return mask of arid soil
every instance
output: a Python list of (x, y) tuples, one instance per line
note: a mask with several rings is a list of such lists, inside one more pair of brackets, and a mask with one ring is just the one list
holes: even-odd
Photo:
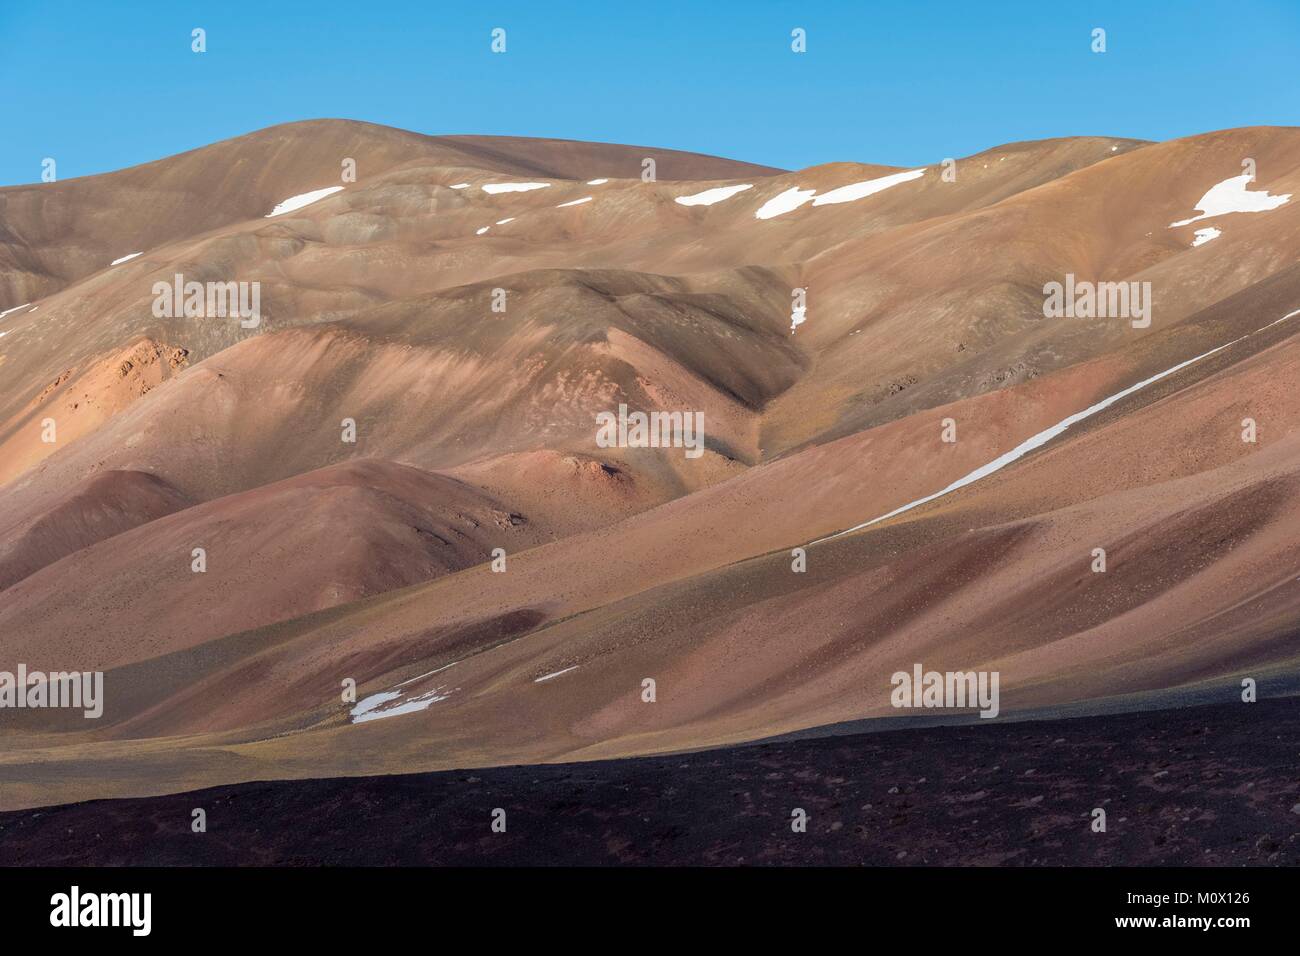
[[(634, 865), (1115, 866), (1142, 865), (1300, 865), (1300, 698), (1063, 720), (904, 730), (755, 745), (660, 757), (396, 776), (256, 783), (156, 798), (101, 801), (0, 814), (0, 865), (529, 865)], [(194, 809), (206, 812), (207, 831), (191, 832)], [(792, 831), (794, 809), (807, 812), (806, 832)], [(491, 831), (495, 809), (505, 810), (505, 833)], [(1105, 810), (1106, 832), (1093, 831), (1095, 808)]]

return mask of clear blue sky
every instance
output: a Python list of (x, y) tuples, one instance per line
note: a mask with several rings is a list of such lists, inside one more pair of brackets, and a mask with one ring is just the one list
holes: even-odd
[[(37, 181), (43, 157), (55, 157), (61, 179), (129, 166), (284, 121), (324, 117), (360, 119), (425, 132), (550, 136), (688, 149), (791, 168), (839, 159), (915, 166), (1006, 142), (1073, 133), (1164, 139), (1220, 128), (1259, 124), (1300, 125), (1300, 0), (965, 0), (958, 2), (910, 0), (780, 3), (769, 0), (609, 0), (601, 3), (356, 0), (352, 2), (129, 0), (0, 0), (0, 185)], [(507, 54), (490, 53), (490, 30), (507, 29)], [(190, 30), (207, 29), (208, 53), (190, 52)], [(790, 52), (790, 30), (807, 29), (808, 53)], [(1108, 53), (1090, 52), (1092, 28), (1106, 28)]]

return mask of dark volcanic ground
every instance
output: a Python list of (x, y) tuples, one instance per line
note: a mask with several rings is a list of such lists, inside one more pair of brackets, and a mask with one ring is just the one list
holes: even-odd
[[(896, 865), (1294, 865), (1300, 862), (1300, 697), (1259, 702), (1049, 721), (916, 729), (778, 742), (667, 757), (382, 777), (253, 783), (165, 797), (101, 801), (0, 814), (0, 863), (7, 865), (326, 865), (773, 864)], [(193, 808), (206, 809), (207, 833), (190, 832)], [(1106, 810), (1107, 833), (1092, 832), (1092, 810)], [(807, 831), (792, 832), (792, 809), (808, 812)], [(491, 831), (493, 808), (506, 810), (506, 833)]]

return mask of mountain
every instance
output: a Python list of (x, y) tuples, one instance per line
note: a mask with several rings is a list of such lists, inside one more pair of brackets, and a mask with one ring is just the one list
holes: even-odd
[[(910, 713), (891, 705), (892, 675), (913, 669), (998, 672), (1003, 716), (1113, 710), (1117, 699), (1170, 707), (1190, 694), (1238, 695), (1243, 677), (1279, 687), (1299, 670), (1296, 521), (1300, 516), (1300, 200), (1300, 129), (1257, 126), (1156, 143), (1093, 136), (1019, 143), (911, 169), (839, 161), (795, 172), (647, 147), (488, 137), (435, 137), (328, 119), (275, 127), (125, 171), (0, 191), (0, 667), (105, 671), (105, 715), (0, 709), (0, 808), (246, 782), (598, 759), (722, 746)], [(598, 416), (626, 411), (703, 415), (700, 447), (610, 447), (598, 438)], [(185, 316), (185, 282), (215, 283), (257, 314)], [(1069, 311), (1050, 316), (1053, 283)]]

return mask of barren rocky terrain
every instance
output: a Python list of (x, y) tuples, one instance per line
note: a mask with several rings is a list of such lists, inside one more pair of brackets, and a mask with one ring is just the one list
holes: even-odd
[[(158, 798), (103, 801), (0, 814), (0, 865), (447, 865), (570, 865), (1237, 866), (1300, 865), (1300, 712), (1293, 697), (1251, 705), (1231, 704), (1067, 720), (903, 730), (756, 745), (661, 757), (411, 775), (246, 784)], [(190, 825), (194, 808), (205, 809), (207, 831), (195, 834)], [(792, 830), (793, 810), (807, 812), (806, 831)], [(505, 810), (505, 832), (490, 829), (496, 809)], [(1092, 829), (1098, 807), (1106, 812), (1105, 833)]]

